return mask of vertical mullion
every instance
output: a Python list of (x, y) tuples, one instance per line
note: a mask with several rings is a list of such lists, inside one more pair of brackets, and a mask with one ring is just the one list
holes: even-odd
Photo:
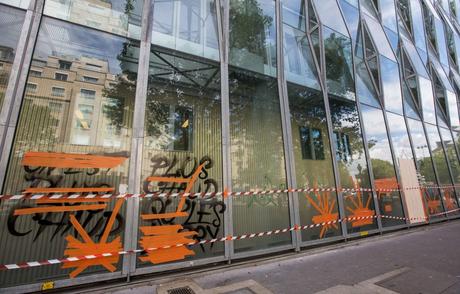
[[(221, 101), (222, 143), (223, 185), (225, 190), (232, 191), (231, 153), (230, 130), (230, 113), (229, 90), (229, 67), (228, 63), (229, 49), (229, 20), (230, 0), (217, 0), (218, 7), (217, 11), (218, 15), (219, 39), (220, 62), (221, 74)], [(224, 213), (224, 233), (226, 236), (233, 235), (233, 201), (232, 196), (224, 197), (224, 202), (226, 206), (226, 209)], [(234, 254), (234, 241), (225, 241), (225, 257), (230, 261)]]
[[(144, 0), (141, 24), (141, 40), (138, 67), (138, 71), (134, 109), (133, 132), (133, 136), (131, 140), (131, 150), (129, 168), (128, 189), (128, 193), (139, 193), (141, 189), (142, 165), (142, 161), (144, 133), (145, 111), (147, 96), (150, 51), (151, 47), (151, 29), (153, 5), (150, 0)], [(125, 229), (125, 239), (124, 237), (125, 250), (137, 249), (137, 243), (139, 220), (139, 198), (128, 198), (127, 203), (127, 221)], [(136, 255), (124, 255), (123, 262), (123, 273), (128, 275), (136, 270)]]
[[(285, 165), (288, 187), (297, 187), (295, 175), (295, 167), (293, 150), (292, 127), (291, 129), (289, 107), (287, 86), (287, 82), (285, 78), (284, 63), (284, 43), (283, 32), (282, 9), (281, 0), (277, 0), (276, 3), (276, 20), (277, 56), (277, 77), (279, 93), (281, 118), (283, 137)], [(288, 197), (290, 224), (291, 227), (300, 224), (298, 193), (289, 192)], [(301, 235), (301, 231), (295, 230), (291, 232), (292, 241), (296, 251), (300, 251)]]
[(14, 136), (19, 118), (21, 106), (29, 69), (33, 56), (34, 47), (38, 36), (44, 5), (44, 0), (31, 1), (31, 2), (26, 14), (19, 41), (16, 52), (17, 53), (14, 59), (2, 108), (0, 115), (0, 149), (1, 153), (0, 158), (0, 193), (2, 190), (7, 170), (10, 152), (12, 151)]

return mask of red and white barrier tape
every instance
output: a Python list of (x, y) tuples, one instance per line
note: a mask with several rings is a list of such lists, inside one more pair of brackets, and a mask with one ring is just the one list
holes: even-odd
[[(246, 234), (238, 236), (229, 236), (207, 240), (198, 241), (194, 241), (187, 243), (182, 243), (164, 246), (156, 248), (152, 248), (129, 250), (122, 251), (80, 256), (55, 259), (51, 259), (40, 261), (25, 262), (21, 263), (0, 265), (0, 271), (5, 270), (10, 270), (28, 268), (56, 264), (61, 264), (84, 260), (88, 260), (107, 257), (155, 251), (155, 250), (168, 249), (176, 247), (201, 245), (219, 242), (232, 241), (274, 235), (288, 232), (304, 230), (345, 222), (369, 219), (384, 218), (396, 220), (421, 220), (426, 221), (429, 217), (422, 217), (410, 218), (381, 215), (383, 216), (373, 215), (374, 216), (356, 217), (349, 217), (316, 224), (304, 225), (295, 225), (294, 227), (257, 233)], [(439, 214), (440, 215), (445, 215), (460, 210), (460, 208)], [(431, 217), (436, 215), (431, 215)]]
[(339, 189), (333, 188), (294, 188), (256, 191), (234, 192), (226, 192), (228, 191), (218, 192), (178, 193), (155, 193), (133, 194), (90, 194), (29, 194), (7, 195), (0, 195), (0, 200), (21, 200), (25, 199), (29, 200), (50, 199), (74, 199), (81, 198), (88, 199), (129, 198), (158, 198), (181, 197), (185, 197), (187, 198), (194, 197), (243, 196), (266, 195), (284, 193), (293, 193), (298, 192), (302, 193), (319, 192), (332, 192), (336, 191), (341, 192), (397, 192), (407, 190), (418, 190), (423, 189), (427, 190), (434, 189), (449, 189), (460, 188), (460, 185), (452, 185), (448, 186), (439, 186), (413, 187), (389, 189), (356, 188), (343, 188)]

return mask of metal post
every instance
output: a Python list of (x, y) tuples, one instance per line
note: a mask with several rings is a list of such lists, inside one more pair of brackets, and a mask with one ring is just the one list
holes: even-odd
[[(230, 113), (229, 90), (229, 67), (228, 63), (229, 57), (229, 15), (230, 5), (229, 0), (217, 0), (219, 5), (218, 8), (219, 42), (221, 74), (221, 91), (222, 103), (221, 107), (222, 135), (223, 183), (225, 189), (232, 192), (231, 152), (230, 129)], [(233, 235), (233, 201), (232, 196), (224, 197), (226, 208), (224, 215), (224, 233), (226, 236)], [(234, 241), (225, 241), (225, 256), (230, 263), (234, 253)]]
[(22, 28), (21, 35), (16, 51), (17, 53), (13, 62), (12, 68), (9, 81), (5, 95), (3, 106), (0, 115), (0, 149), (1, 153), (0, 158), (0, 191), (3, 191), (3, 186), (6, 176), (10, 152), (12, 151), (14, 136), (19, 118), (20, 110), (23, 99), (23, 96), (28, 75), (28, 71), (32, 60), (34, 48), (38, 35), (44, 4), (44, 0), (39, 0), (35, 1), (31, 1), (30, 5), (26, 13), (25, 20)]
[[(277, 58), (277, 78), (279, 93), (281, 118), (283, 137), (285, 160), (285, 165), (288, 187), (297, 187), (296, 181), (295, 166), (293, 150), (292, 130), (290, 120), (289, 104), (287, 86), (284, 71), (284, 47), (282, 12), (282, 7), (281, 0), (277, 0), (276, 3), (276, 20)], [(288, 195), (290, 222), (291, 227), (300, 224), (298, 193), (289, 192)], [(292, 241), (296, 251), (300, 251), (301, 236), (301, 232), (296, 230), (291, 232)]]
[[(149, 61), (151, 45), (151, 29), (153, 5), (150, 0), (144, 0), (143, 11), (141, 26), (141, 37), (139, 59), (138, 71), (134, 109), (133, 135), (131, 143), (131, 149), (129, 169), (128, 188), (128, 193), (139, 193), (141, 189), (142, 166), (142, 162), (144, 134), (145, 110), (147, 95), (149, 67)], [(127, 201), (127, 221), (125, 229), (125, 236), (124, 238), (125, 250), (137, 249), (139, 218), (139, 198), (129, 198)], [(136, 255), (125, 255), (123, 259), (123, 268), (122, 273), (128, 276), (136, 270)]]

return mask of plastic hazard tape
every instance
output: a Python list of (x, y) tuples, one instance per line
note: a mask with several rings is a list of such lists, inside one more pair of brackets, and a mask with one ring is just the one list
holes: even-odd
[[(346, 217), (344, 218), (316, 224), (304, 225), (296, 225), (293, 227), (257, 233), (244, 234), (239, 236), (227, 236), (208, 240), (194, 241), (187, 243), (181, 243), (152, 248), (128, 250), (89, 255), (70, 257), (55, 259), (51, 259), (40, 261), (35, 261), (12, 264), (8, 264), (0, 265), (0, 271), (5, 270), (11, 270), (28, 268), (48, 265), (69, 263), (79, 261), (110, 257), (131, 254), (144, 253), (164, 249), (168, 249), (176, 247), (201, 245), (213, 243), (240, 240), (261, 237), (296, 231), (306, 230), (344, 222), (351, 222), (359, 220), (382, 218), (407, 221), (408, 220), (422, 220), (426, 221), (430, 217), (422, 217), (410, 218), (381, 215), (371, 215), (373, 216), (355, 217)], [(442, 215), (452, 213), (460, 210), (460, 208), (449, 211), (439, 214)], [(429, 216), (433, 217), (434, 215)]]
[(230, 196), (245, 196), (264, 195), (284, 193), (291, 193), (328, 192), (374, 192), (398, 192), (406, 190), (423, 190), (460, 188), (460, 185), (451, 185), (449, 186), (425, 186), (388, 189), (356, 188), (342, 188), (338, 189), (334, 188), (294, 188), (270, 190), (235, 192), (224, 191), (220, 192), (176, 193), (161, 193), (127, 194), (129, 193), (121, 194), (57, 194), (29, 194), (7, 195), (0, 195), (0, 200), (21, 200), (25, 199), (29, 200), (50, 199), (84, 199), (133, 198), (158, 198), (181, 197), (191, 198), (196, 197), (214, 197), (223, 196), (224, 198)]

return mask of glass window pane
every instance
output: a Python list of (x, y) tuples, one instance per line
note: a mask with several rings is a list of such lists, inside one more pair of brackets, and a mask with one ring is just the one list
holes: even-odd
[(374, 43), (377, 48), (377, 50), (380, 54), (393, 61), (396, 62), (396, 59), (392, 49), (380, 24), (369, 16), (365, 14), (364, 13), (364, 17), (366, 24), (368, 27)]
[(216, 5), (215, 0), (155, 0), (153, 8), (153, 18), (152, 43), (164, 47), (215, 60), (219, 60), (218, 40), (217, 17)]
[(311, 51), (310, 50), (308, 40), (306, 34), (287, 25), (283, 25), (284, 33), (284, 52), (286, 79), (291, 82), (298, 84), (303, 85), (319, 90), (320, 86), (318, 82), (316, 68)]
[(393, 31), (397, 32), (398, 30), (396, 15), (395, 0), (379, 0), (379, 7), (381, 18), (382, 16), (382, 21), (383, 25)]
[(411, 64), (414, 68), (418, 75), (420, 75), (427, 78), (429, 77), (428, 73), (425, 67), (423, 62), (418, 54), (417, 50), (416, 49), (412, 44), (410, 41), (405, 38), (402, 38), (405, 50), (407, 51), (407, 55), (411, 62)]
[(453, 92), (447, 91), (448, 114), (449, 116), (450, 124), (453, 129), (457, 129), (460, 127), (459, 116), (458, 108), (457, 97)]
[(348, 31), (337, 3), (335, 0), (313, 0), (312, 2), (314, 3), (315, 9), (322, 24), (331, 28), (343, 35), (348, 36)]
[[(437, 127), (433, 125), (426, 124), (426, 128), (434, 165), (436, 169), (440, 185), (452, 186), (453, 184), (449, 169), (448, 164), (447, 158), (443, 148), (442, 142)], [(455, 190), (451, 187), (445, 187), (440, 189), (442, 194), (442, 198), (446, 209), (448, 211), (458, 208), (457, 199), (455, 195)]]
[(403, 113), (402, 106), (401, 86), (399, 72), (398, 64), (386, 58), (381, 56), (380, 58), (381, 74), (382, 83), (385, 106), (386, 110), (392, 111), (401, 114)]
[(17, 45), (20, 37), (21, 31), (25, 16), (24, 12), (19, 10), (0, 5), (0, 36), (2, 36), (0, 39), (0, 111), (1, 111), (10, 76), (11, 71), (17, 48)]
[[(231, 141), (232, 187), (233, 191), (261, 190), (275, 188), (285, 188), (287, 184), (284, 157), (278, 91), (276, 79), (258, 75), (247, 71), (232, 69), (229, 76), (230, 82), (230, 121)], [(238, 235), (246, 233), (264, 231), (279, 228), (289, 227), (289, 220), (288, 199), (286, 194), (274, 194), (270, 195), (243, 197), (234, 197), (233, 202), (233, 211), (234, 233)], [(234, 244), (236, 252), (261, 249), (290, 243), (290, 234), (282, 234), (274, 236), (238, 241)]]
[(282, 0), (283, 8), (283, 22), (288, 25), (294, 28), (305, 32), (305, 0)]
[[(59, 193), (63, 194), (77, 192), (125, 193), (127, 189), (134, 103), (136, 87), (139, 44), (124, 38), (44, 17), (41, 24), (30, 70), (43, 73), (39, 75), (29, 75), (27, 83), (38, 85), (35, 89), (26, 89), (21, 108), (3, 192), (8, 194), (33, 193)], [(112, 248), (122, 248), (125, 215), (122, 201), (87, 203), (61, 203), (38, 217), (33, 211), (15, 219), (16, 226), (1, 233), (2, 246), (20, 246), (24, 244), (34, 244), (33, 250), (20, 250), (0, 262), (13, 262), (17, 260), (40, 260), (67, 255), (81, 255), (81, 251), (74, 251), (66, 240), (71, 235), (80, 238), (82, 231), (77, 232), (78, 225), (69, 219), (70, 212), (59, 211), (58, 207), (86, 205), (73, 215), (94, 242), (114, 241)], [(66, 278), (75, 268), (62, 269), (59, 265), (36, 269), (33, 275), (25, 275), (21, 272), (12, 272), (2, 276), (1, 284), (14, 283), (27, 283), (59, 278)], [(111, 215), (116, 218), (108, 238), (101, 236)], [(107, 268), (89, 266), (81, 275), (107, 272)], [(99, 78), (97, 83), (83, 82), (81, 76), (93, 76)], [(66, 81), (54, 79), (56, 71), (66, 73), (68, 77)], [(20, 208), (36, 207), (36, 202), (19, 203)], [(122, 258), (115, 258), (113, 266), (119, 270)], [(82, 89), (92, 92), (91, 99), (80, 94)], [(68, 66), (61, 68), (58, 61), (65, 61)]]
[[(423, 126), (421, 122), (413, 119), (408, 119), (409, 132), (412, 140), (414, 152), (416, 156), (417, 168), (419, 175), (419, 180), (421, 187), (429, 187), (438, 186), (438, 184), (435, 176), (431, 158), (427, 141), (423, 130)], [(423, 192), (426, 204), (427, 214), (430, 215), (439, 213), (443, 211), (443, 207), (438, 189), (431, 189), (427, 188), (422, 190)]]
[(420, 94), (420, 98), (422, 106), (423, 117), (424, 121), (435, 124), (436, 123), (433, 92), (431, 81), (427, 79), (420, 77), (419, 80)]
[(455, 184), (459, 184), (460, 182), (460, 167), (458, 158), (454, 143), (453, 137), (448, 129), (440, 128), (440, 131), (443, 142), (446, 149), (446, 154), (451, 167), (453, 179), (454, 179)]
[[(350, 101), (330, 97), (329, 101), (330, 105), (333, 128), (333, 135), (337, 158), (340, 178), (340, 183), (343, 188), (370, 188), (370, 183), (363, 143), (359, 115), (355, 103)], [(360, 192), (346, 192), (342, 193), (345, 205), (345, 210), (347, 217), (358, 216), (371, 216), (375, 214), (372, 192)], [(349, 233), (364, 231), (376, 228), (376, 224), (374, 219), (367, 219), (363, 221), (352, 221), (347, 223)]]
[(413, 36), (414, 38), (416, 47), (426, 52), (426, 42), (424, 28), (424, 22), (422, 10), (420, 2), (417, 0), (411, 0), (410, 2), (409, 0), (412, 19)]
[[(361, 107), (363, 119), (363, 125), (365, 130), (374, 179), (374, 183), (377, 190), (382, 189), (396, 189), (399, 187), (389, 142), (382, 110), (363, 105)], [(387, 192), (377, 191), (377, 195), (379, 202), (379, 206), (381, 215), (404, 217), (400, 193), (398, 192)], [(404, 222), (392, 220), (384, 217), (382, 221), (383, 226), (390, 226), (404, 223)]]
[[(277, 80), (269, 76), (276, 76), (276, 60), (275, 1), (269, 0), (230, 0), (230, 64), (234, 66), (229, 69), (231, 159), (232, 169), (232, 191), (258, 190), (287, 187), (286, 177), (280, 107), (278, 92)], [(273, 194), (269, 195), (242, 197), (234, 197), (233, 202), (233, 226), (235, 235), (270, 230), (276, 228), (283, 228), (289, 226), (289, 218), (288, 199), (286, 194)], [(252, 239), (247, 239), (235, 242), (235, 252), (257, 250), (289, 244), (291, 240), (290, 234), (281, 234), (264, 238)]]
[(0, 3), (2, 3), (13, 6), (19, 7), (25, 9), (29, 8), (30, 0), (0, 0)]
[(139, 0), (128, 1), (122, 0), (107, 0), (103, 1), (83, 0), (46, 0), (45, 5), (44, 14), (61, 19), (80, 24), (108, 32), (137, 39), (140, 39), (141, 23), (143, 1)]
[[(322, 93), (316, 90), (288, 83), (288, 91), (294, 149), (294, 153), (296, 172), (297, 187), (335, 187), (334, 173), (332, 167), (332, 163), (324, 103)], [(338, 219), (339, 218), (336, 192), (314, 192), (310, 193), (299, 193), (299, 199), (301, 223), (303, 225), (315, 223), (316, 224)], [(325, 238), (340, 235), (340, 227), (331, 225), (317, 228), (310, 230), (302, 231), (302, 238), (304, 241)]]
[(235, 66), (271, 76), (276, 76), (276, 32), (275, 9), (275, 1), (271, 0), (230, 0), (230, 42), (229, 63)]
[(351, 40), (347, 37), (324, 26), (323, 32), (326, 63), (326, 72), (328, 93), (344, 98), (352, 100), (355, 99), (353, 75)]
[(413, 159), (412, 151), (404, 117), (402, 116), (387, 112), (388, 125), (395, 155), (397, 162), (395, 163), (399, 165), (399, 159)]
[[(221, 122), (220, 65), (213, 61), (205, 60), (178, 52), (164, 51), (155, 46), (151, 49), (147, 98), (145, 113), (145, 131), (144, 136), (141, 185), (143, 193), (166, 192), (176, 193), (187, 192), (216, 192), (224, 190), (222, 182)], [(142, 199), (140, 206), (140, 218), (139, 247), (149, 247), (147, 228), (173, 229), (176, 234), (178, 228), (191, 240), (200, 240), (223, 237), (223, 214), (226, 208), (222, 198), (217, 197), (189, 199), (171, 198)], [(210, 244), (187, 248), (183, 258), (163, 260), (161, 262), (171, 262), (223, 255), (223, 244)], [(140, 255), (139, 266), (153, 266), (154, 256)], [(169, 212), (175, 215), (161, 215)], [(158, 213), (156, 218), (149, 218)], [(188, 183), (180, 182), (185, 179)], [(194, 177), (195, 172), (198, 176)]]
[(360, 21), (359, 10), (348, 1), (346, 0), (342, 0), (339, 2), (347, 25), (350, 32), (351, 37), (355, 43), (356, 42), (358, 41), (356, 40), (360, 38), (359, 34), (361, 34), (361, 30), (358, 29), (360, 25)]

